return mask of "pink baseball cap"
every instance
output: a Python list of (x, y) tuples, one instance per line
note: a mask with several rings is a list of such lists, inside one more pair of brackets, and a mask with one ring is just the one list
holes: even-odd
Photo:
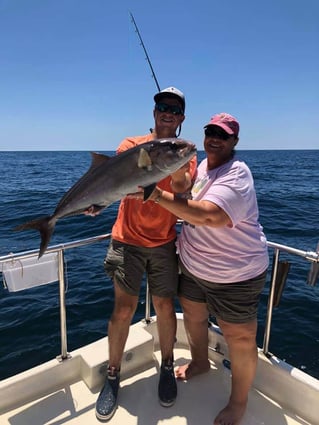
[(220, 127), (228, 133), (228, 134), (238, 136), (239, 132), (239, 124), (237, 120), (231, 115), (227, 113), (220, 113), (213, 116), (208, 124), (206, 124), (204, 128), (205, 128), (211, 125), (215, 125)]

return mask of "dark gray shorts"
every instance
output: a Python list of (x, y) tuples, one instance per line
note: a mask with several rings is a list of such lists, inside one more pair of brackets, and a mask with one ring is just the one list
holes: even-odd
[(180, 261), (181, 276), (180, 277), (178, 295), (195, 302), (206, 303), (209, 313), (217, 319), (232, 323), (246, 323), (256, 318), (258, 305), (261, 293), (265, 284), (267, 271), (254, 278), (242, 282), (228, 283), (223, 284), (211, 282), (198, 278), (190, 273)]
[(123, 290), (129, 294), (138, 296), (144, 275), (146, 273), (151, 294), (160, 297), (173, 297), (177, 295), (178, 277), (178, 269), (175, 240), (161, 246), (149, 248), (130, 245), (114, 240), (111, 240), (104, 264), (105, 271), (111, 278), (116, 280)]

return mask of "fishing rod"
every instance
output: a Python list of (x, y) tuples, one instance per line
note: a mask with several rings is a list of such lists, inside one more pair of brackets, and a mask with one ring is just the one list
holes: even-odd
[(136, 32), (140, 41), (140, 43), (143, 49), (145, 54), (152, 73), (152, 76), (155, 81), (158, 91), (160, 91), (160, 87), (157, 79), (153, 68), (151, 62), (144, 44), (138, 28), (135, 20), (132, 13), (130, 11), (131, 20), (135, 28), (135, 32)]

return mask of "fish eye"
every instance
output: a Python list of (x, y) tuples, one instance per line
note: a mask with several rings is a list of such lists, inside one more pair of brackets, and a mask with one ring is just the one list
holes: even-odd
[(162, 146), (167, 146), (173, 150), (176, 150), (177, 148), (177, 146), (175, 142), (171, 141), (163, 140), (165, 141), (162, 141), (160, 142)]
[(176, 143), (174, 141), (171, 145), (171, 149), (174, 151), (177, 151), (178, 149), (178, 147)]

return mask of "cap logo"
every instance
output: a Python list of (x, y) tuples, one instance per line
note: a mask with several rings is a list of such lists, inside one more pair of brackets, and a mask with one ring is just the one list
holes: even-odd
[(232, 123), (234, 119), (228, 115), (224, 113), (221, 113), (220, 115), (219, 113), (218, 120), (222, 122), (228, 122), (226, 123), (230, 124)]

